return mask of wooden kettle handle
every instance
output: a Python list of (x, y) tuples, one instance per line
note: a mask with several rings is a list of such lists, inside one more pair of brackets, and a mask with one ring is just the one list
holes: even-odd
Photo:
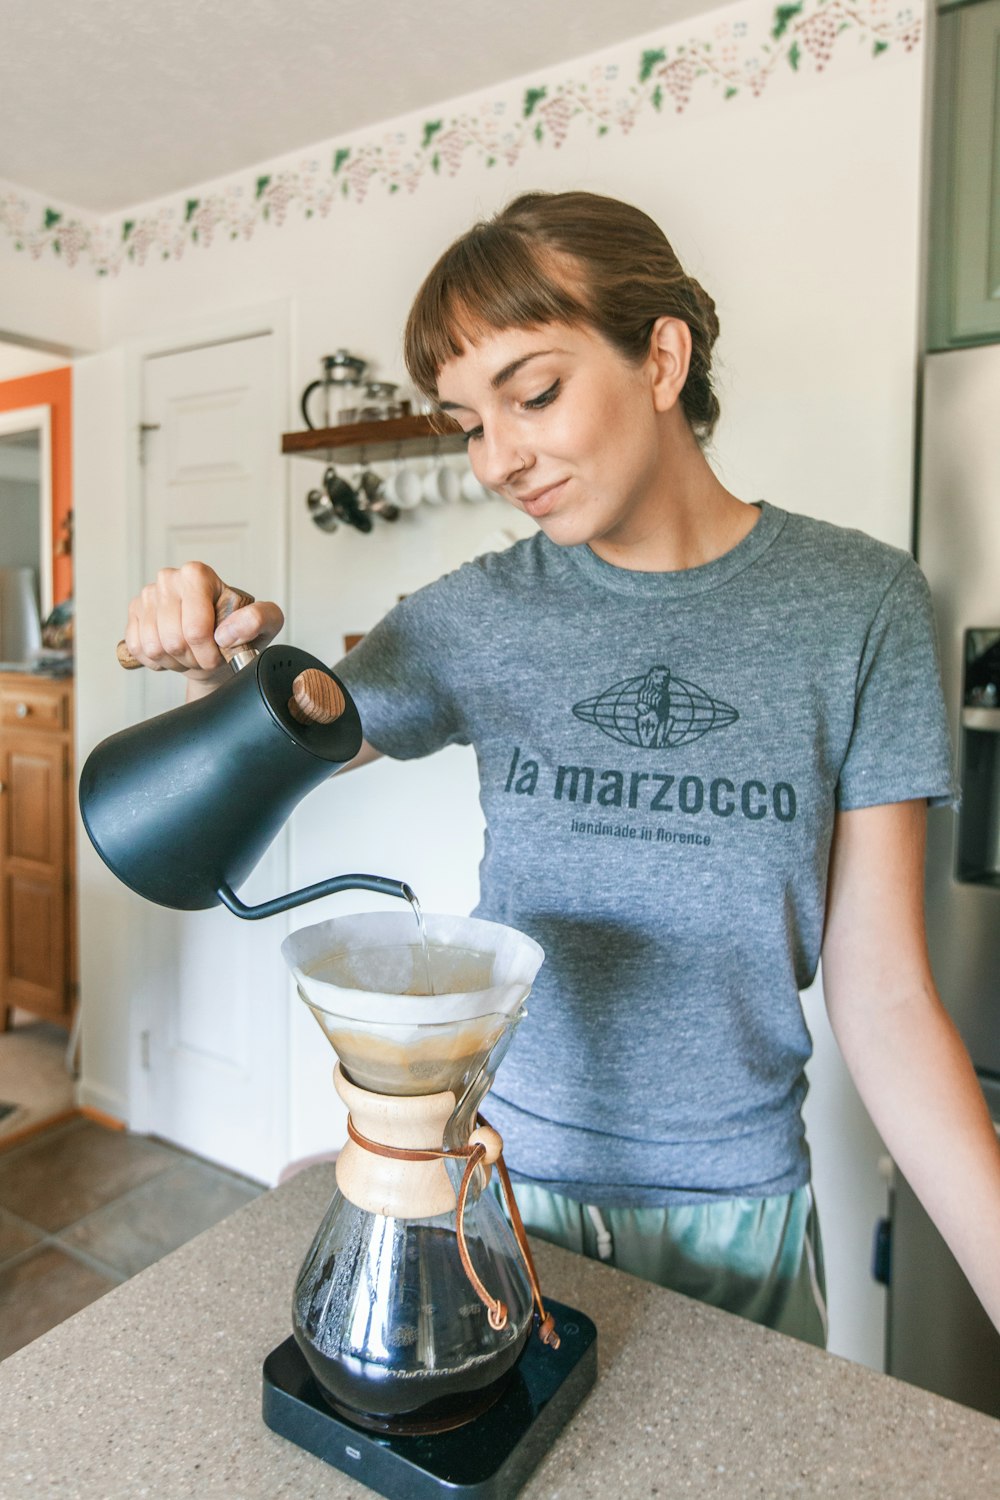
[[(289, 714), (299, 723), (329, 724), (341, 716), (346, 705), (344, 695), (335, 680), (317, 669), (307, 669), (298, 675), (293, 683), (293, 691), (288, 703)], [(225, 584), (216, 605), (216, 626), (236, 610), (254, 602), (255, 597)], [(128, 671), (143, 666), (131, 653), (125, 641), (121, 640), (117, 645), (116, 653), (119, 664)], [(227, 662), (246, 646), (218, 648)]]
[[(216, 604), (215, 622), (217, 627), (234, 611), (254, 602), (254, 596), (224, 584), (223, 590)], [(133, 670), (143, 665), (134, 657), (123, 638), (116, 646), (116, 655), (120, 666), (127, 670)], [(238, 651), (245, 649), (242, 645), (232, 647), (218, 647), (227, 663)]]

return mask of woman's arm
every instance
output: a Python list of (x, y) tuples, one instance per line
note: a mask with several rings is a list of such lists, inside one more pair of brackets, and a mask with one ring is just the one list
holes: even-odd
[(1000, 1146), (970, 1058), (936, 991), (927, 952), (924, 921), (924, 868), (926, 804), (921, 800), (838, 813), (831, 862), (823, 956), (823, 984), (831, 1025), (866, 1108), (895, 1160), (945, 1239), (995, 1325), (1000, 1329)]
[(371, 763), (381, 757), (383, 752), (376, 749), (364, 739), (356, 756), (351, 761), (346, 763), (337, 774), (342, 775), (346, 772)]

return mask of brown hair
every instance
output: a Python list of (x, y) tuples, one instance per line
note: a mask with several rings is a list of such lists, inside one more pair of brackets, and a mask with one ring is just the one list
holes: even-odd
[(713, 301), (694, 279), (687, 276), (658, 225), (641, 210), (618, 200), (581, 191), (558, 193), (531, 192), (518, 197), (491, 220), (478, 222), (442, 255), (420, 288), (409, 315), (404, 338), (405, 364), (417, 388), (435, 398), (440, 368), (486, 330), (533, 326), (555, 321), (591, 326), (626, 358), (638, 364), (648, 353), (653, 326), (658, 318), (669, 315), (687, 323), (692, 337), (691, 361), (680, 401), (694, 434), (702, 441), (709, 439), (720, 412), (711, 379), (711, 350), (720, 329)]

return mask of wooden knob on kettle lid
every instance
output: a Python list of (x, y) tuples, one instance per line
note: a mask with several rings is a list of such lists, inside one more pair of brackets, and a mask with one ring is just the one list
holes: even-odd
[(329, 724), (341, 716), (346, 706), (346, 700), (340, 687), (334, 679), (318, 669), (311, 668), (304, 671), (295, 678), (292, 687), (292, 695), (288, 702), (289, 713), (299, 723)]

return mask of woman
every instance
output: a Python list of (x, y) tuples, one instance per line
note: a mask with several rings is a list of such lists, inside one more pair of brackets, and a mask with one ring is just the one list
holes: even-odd
[[(547, 950), (527, 1025), (519, 1032), (490, 1101), (529, 1230), (818, 1344), (825, 1340), (822, 1264), (801, 1115), (810, 1042), (799, 999), (823, 956), (826, 1005), (851, 1073), (878, 1129), (1000, 1326), (1000, 1151), (968, 1057), (934, 990), (923, 934), (922, 869), (926, 802), (952, 799), (950, 759), (926, 584), (909, 556), (863, 536), (734, 497), (715, 477), (702, 451), (718, 417), (710, 360), (718, 326), (712, 301), (682, 270), (657, 225), (633, 207), (585, 193), (527, 194), (451, 246), (419, 291), (406, 331), (406, 360), (414, 381), (464, 428), (476, 477), (538, 522), (539, 535), (468, 565), (403, 601), (337, 669), (356, 697), (367, 736), (358, 764), (382, 752), (407, 759), (458, 742), (476, 746), (487, 829), (478, 915), (522, 927)], [(186, 671), (194, 694), (219, 680), (218, 643), (269, 642), (282, 623), (277, 605), (249, 605), (213, 632), (217, 576), (198, 565), (162, 572), (131, 606), (126, 641), (146, 666)]]

